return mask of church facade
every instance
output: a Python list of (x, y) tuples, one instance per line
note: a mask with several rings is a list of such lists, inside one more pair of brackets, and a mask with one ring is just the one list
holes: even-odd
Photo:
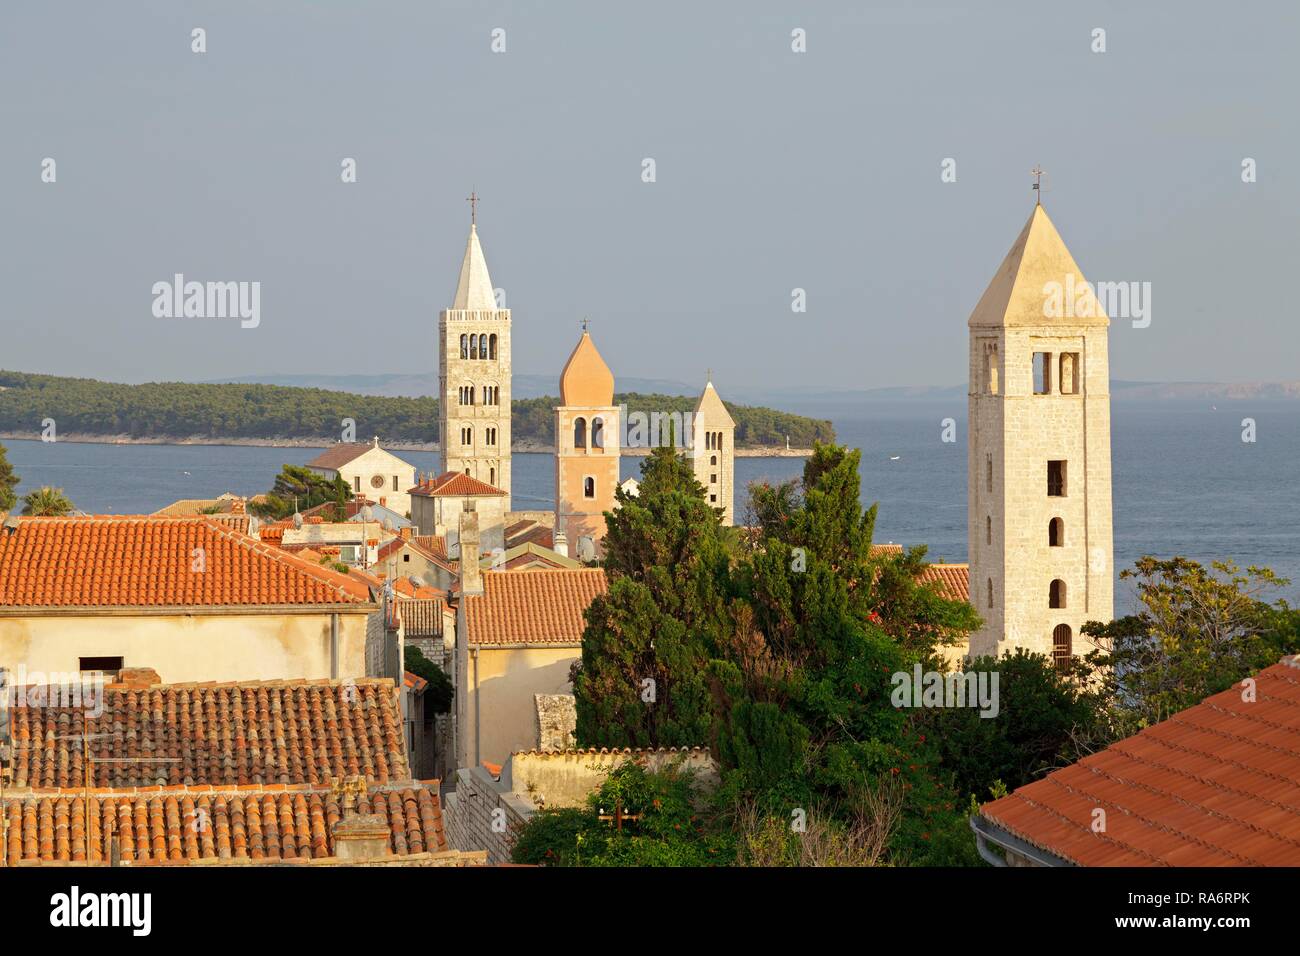
[[(1060, 664), (1088, 651), (1080, 631), (1087, 620), (1111, 621), (1114, 608), (1108, 337), (1109, 321), (1042, 205), (1037, 205), (969, 319), (968, 472), (968, 536), (971, 600), (985, 624), (970, 639), (971, 656), (994, 655), (1019, 647), (1051, 656)], [(1066, 289), (1078, 297), (1067, 305), (1060, 300)]]

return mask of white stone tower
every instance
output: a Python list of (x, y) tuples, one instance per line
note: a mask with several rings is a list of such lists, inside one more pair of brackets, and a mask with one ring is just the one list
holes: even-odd
[(1080, 628), (1089, 620), (1110, 621), (1114, 614), (1108, 341), (1109, 321), (1041, 204), (1037, 206), (969, 319), (968, 528), (971, 600), (986, 624), (971, 637), (971, 655), (996, 654), (1019, 646), (1063, 660), (1089, 652)]
[(498, 307), (476, 229), (475, 212), (452, 306), (439, 314), (439, 439), (444, 471), (461, 471), (507, 492), (504, 508), (510, 510), (511, 474), (511, 310)]
[(692, 460), (696, 480), (704, 487), (706, 500), (712, 507), (724, 509), (722, 524), (729, 526), (734, 525), (734, 438), (735, 424), (712, 383), (708, 380), (695, 408), (692, 426)]

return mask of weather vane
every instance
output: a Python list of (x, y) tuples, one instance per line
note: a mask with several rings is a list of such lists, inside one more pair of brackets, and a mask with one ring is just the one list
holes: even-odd
[(1036, 194), (1036, 204), (1041, 205), (1041, 178), (1045, 171), (1037, 164), (1031, 171), (1031, 175), (1035, 175), (1035, 182), (1032, 188)]
[(472, 190), (470, 197), (467, 197), (467, 201), (471, 203), (471, 220), (472, 224), (476, 224), (476, 207), (478, 199), (476, 192)]

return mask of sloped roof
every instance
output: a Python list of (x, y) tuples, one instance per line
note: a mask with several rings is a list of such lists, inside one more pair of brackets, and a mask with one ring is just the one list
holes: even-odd
[[(1291, 657), (1256, 674), (1256, 701), (1243, 701), (1243, 688), (1238, 685), (980, 808), (983, 817), (1008, 833), (1069, 862), (1085, 866), (1300, 866), (1300, 659)], [(1094, 809), (1105, 810), (1105, 832), (1093, 832)]]
[(472, 223), (451, 309), (456, 310), (497, 310), (495, 292), (488, 271), (484, 254), (476, 230), (476, 225)]
[[(293, 860), (326, 858), (335, 855), (332, 827), (344, 815), (340, 801), (330, 790), (255, 786), (239, 788), (173, 787), (117, 792), (92, 791), (87, 801), (81, 790), (6, 792), (2, 813), (9, 819), (7, 857), (11, 864), (28, 861), (63, 862), (101, 862), (110, 858), (112, 837), (116, 837), (123, 862), (181, 864), (204, 860)], [(381, 817), (390, 830), (390, 850), (398, 856), (447, 850), (437, 780), (407, 786), (373, 789), (356, 799), (357, 812)]]
[(427, 479), (409, 490), (409, 494), (428, 497), (449, 496), (459, 497), (468, 496), (504, 496), (507, 492), (462, 472), (450, 471), (433, 478)]
[(362, 583), (287, 553), (207, 518), (164, 518), (153, 516), (89, 516), (62, 518), (21, 518), (16, 531), (0, 530), (0, 607), (52, 608), (57, 607), (201, 607), (368, 604), (369, 592)]
[(86, 778), (84, 728), (90, 728), (90, 786), (118, 788), (163, 785), (327, 785), (333, 778), (360, 775), (375, 783), (409, 778), (400, 711), (391, 679), (363, 679), (348, 681), (286, 681), (162, 684), (147, 686), (108, 685), (102, 689), (102, 714), (86, 717), (87, 708), (69, 696), (39, 699), (28, 691), (10, 711), (13, 746), (13, 786), (42, 788), (80, 787)]
[(560, 380), (560, 406), (587, 407), (608, 407), (612, 405), (614, 392), (614, 376), (596, 348), (589, 333), (584, 329), (579, 341), (563, 368)]
[(398, 612), (405, 627), (406, 638), (421, 637), (442, 637), (444, 632), (443, 625), (443, 614), (446, 607), (445, 601), (440, 598), (415, 598), (411, 599), (398, 599), (397, 604)]
[(506, 526), (504, 530), (504, 542), (507, 549), (531, 542), (545, 548), (553, 548), (553, 529), (531, 519), (522, 519)]
[(480, 595), (463, 595), (468, 643), (482, 645), (538, 644), (543, 645), (579, 645), (585, 625), (584, 612), (596, 595), (605, 593), (607, 586), (604, 570), (597, 568), (576, 569), (536, 570), (524, 572), (488, 571), (482, 573), (484, 593)]
[(937, 584), (943, 595), (951, 600), (970, 601), (969, 564), (931, 564), (924, 567), (917, 581), (924, 584), (932, 583)]
[[(1043, 207), (1036, 205), (1024, 227), (977, 304), (967, 324), (972, 327), (1013, 327), (1063, 325), (1069, 327), (1109, 325), (1109, 320), (1093, 295), (1084, 291), (1085, 279)], [(1072, 300), (1083, 291), (1083, 297), (1073, 309), (1091, 315), (1050, 318), (1046, 313), (1047, 294), (1045, 288), (1048, 283), (1058, 283), (1062, 291), (1073, 288)]]
[(377, 446), (369, 442), (353, 443), (340, 442), (329, 447), (316, 457), (307, 463), (307, 467), (336, 470), (349, 463)]
[(697, 421), (703, 420), (713, 427), (720, 425), (734, 427), (735, 423), (716, 390), (709, 380), (697, 401), (694, 412)]

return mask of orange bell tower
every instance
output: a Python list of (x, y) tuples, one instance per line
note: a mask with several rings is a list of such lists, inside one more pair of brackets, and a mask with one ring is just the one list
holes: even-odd
[(620, 472), (620, 409), (614, 405), (614, 376), (597, 350), (584, 324), (582, 336), (563, 369), (560, 381), (560, 404), (556, 409), (556, 531), (566, 533), (570, 555), (580, 560), (589, 560), (599, 555), (606, 528), (603, 512), (612, 510)]

